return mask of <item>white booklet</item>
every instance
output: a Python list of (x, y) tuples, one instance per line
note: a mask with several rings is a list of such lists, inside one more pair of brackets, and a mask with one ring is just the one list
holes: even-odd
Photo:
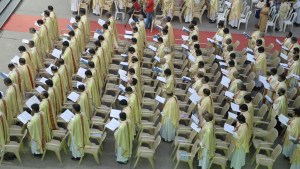
[(199, 124), (200, 121), (196, 115), (192, 114), (191, 118), (195, 124)]
[(78, 69), (77, 75), (81, 77), (81, 78), (85, 78), (86, 77), (85, 72), (88, 70), (84, 68), (79, 67), (81, 68)]
[(197, 127), (199, 126), (193, 122), (192, 123), (190, 127), (198, 133), (201, 131), (201, 128)]
[(231, 112), (228, 111), (228, 117), (232, 117), (230, 118), (235, 119), (237, 118), (237, 114), (235, 114)]
[(114, 118), (110, 121), (110, 122), (105, 125), (105, 127), (111, 130), (112, 131), (114, 131), (119, 127), (120, 123), (119, 121)]
[(222, 37), (218, 35), (215, 36), (215, 37), (217, 41), (222, 42), (223, 41), (223, 37)]
[(265, 95), (265, 98), (271, 103), (273, 103), (273, 100), (267, 95)]
[(239, 105), (232, 102), (231, 105), (231, 109), (236, 112), (240, 112), (239, 107)]
[(98, 19), (98, 24), (102, 26), (105, 24), (105, 21), (101, 19)]
[(189, 40), (189, 36), (183, 35), (182, 36), (182, 40), (187, 41)]
[(46, 82), (48, 79), (44, 77), (43, 77), (38, 81), (44, 84), (46, 84)]
[(166, 78), (161, 76), (157, 76), (157, 80), (162, 81), (160, 82), (166, 83)]
[(52, 76), (53, 76), (53, 73), (51, 69), (52, 66), (56, 66), (55, 65), (51, 63), (48, 68), (45, 69), (46, 72)]
[(11, 63), (19, 64), (19, 61), (20, 57), (16, 55), (11, 59)]
[(155, 99), (157, 101), (163, 104), (164, 104), (166, 99), (162, 97), (158, 96), (156, 96)]
[(71, 24), (76, 23), (76, 21), (74, 17), (72, 17), (71, 16), (70, 21)]
[(74, 102), (78, 102), (77, 101), (80, 95), (79, 94), (75, 92), (71, 92), (68, 96), (67, 98)]
[(151, 45), (149, 45), (148, 48), (153, 51), (156, 52), (157, 50), (157, 48)]
[(113, 109), (111, 109), (110, 116), (110, 117), (114, 118), (119, 119), (119, 115), (121, 112), (121, 110)]
[(119, 87), (120, 90), (122, 90), (122, 92), (125, 92), (125, 86), (122, 84), (120, 84)]
[(279, 121), (283, 124), (287, 126), (287, 124), (289, 120), (289, 118), (282, 114), (281, 113), (278, 117)]
[(194, 63), (196, 59), (191, 53), (189, 56), (188, 54), (188, 59), (192, 62)]
[(29, 43), (29, 40), (25, 39), (22, 39), (22, 43), (27, 44)]
[(40, 94), (44, 91), (46, 90), (42, 87), (40, 86), (39, 86), (35, 89), (39, 94), (40, 92)]
[(234, 133), (234, 126), (228, 125), (230, 124), (225, 123), (224, 126), (224, 130), (232, 134)]
[(221, 83), (222, 85), (228, 88), (230, 83), (230, 79), (228, 77), (224, 76), (222, 76)]
[(119, 101), (124, 100), (126, 100), (128, 103), (129, 98), (128, 100), (128, 97), (120, 95), (119, 94), (118, 99)]
[(232, 99), (233, 99), (234, 95), (235, 94), (229, 91), (226, 91), (225, 93), (225, 97), (226, 96)]
[(23, 112), (17, 116), (18, 120), (19, 120), (24, 124), (26, 124), (30, 119), (31, 121), (32, 116), (26, 111)]
[(57, 58), (60, 58), (60, 56), (62, 53), (62, 51), (57, 49), (53, 49), (52, 54), (51, 55)]
[(60, 115), (60, 116), (64, 121), (69, 122), (70, 122), (70, 121), (74, 116), (74, 114), (68, 109), (66, 110), (61, 114)]
[(25, 104), (27, 104), (25, 105), (31, 109), (31, 105), (36, 104), (34, 103), (39, 104), (40, 104), (40, 102), (38, 98), (34, 95), (35, 96), (33, 96), (27, 100)]
[(189, 50), (189, 47), (187, 45), (181, 44), (181, 47), (185, 49)]
[(196, 104), (200, 101), (201, 97), (196, 93), (194, 93), (188, 98), (195, 104)]
[(189, 92), (192, 94), (194, 93), (197, 94), (196, 90), (192, 89), (194, 88), (189, 88), (188, 91)]

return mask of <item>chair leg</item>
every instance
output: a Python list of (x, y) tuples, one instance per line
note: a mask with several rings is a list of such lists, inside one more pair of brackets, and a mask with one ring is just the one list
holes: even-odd
[(1, 156), (0, 165), (2, 163), (5, 153), (5, 149), (4, 149), (2, 154)]
[(61, 155), (59, 150), (58, 150), (56, 151), (55, 152), (55, 153), (60, 163), (62, 163)]
[(153, 158), (148, 158), (150, 164), (152, 169), (154, 169), (154, 163)]
[(176, 164), (174, 169), (176, 169), (177, 168), (180, 161), (178, 160)]
[(22, 163), (22, 161), (20, 157), (19, 151), (13, 153), (15, 154), (17, 158), (21, 165)]
[(258, 163), (255, 168), (256, 169), (260, 166), (259, 165)]
[(138, 156), (134, 165), (133, 168), (135, 168), (139, 160), (140, 156)]
[(189, 164), (190, 169), (193, 169), (193, 161), (188, 161), (188, 166)]
[(43, 153), (42, 159), (43, 161), (47, 150), (47, 149), (45, 149), (45, 151)]
[(80, 159), (79, 163), (80, 165), (84, 156), (84, 153), (83, 155)]
[(171, 154), (171, 158), (175, 153), (177, 148), (178, 147), (174, 145), (174, 148)]
[(93, 154), (95, 160), (98, 165), (99, 165), (99, 160), (98, 153), (94, 153), (96, 154)]

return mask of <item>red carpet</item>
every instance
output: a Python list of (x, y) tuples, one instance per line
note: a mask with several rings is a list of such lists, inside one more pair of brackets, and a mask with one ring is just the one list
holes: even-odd
[[(18, 14), (13, 14), (3, 27), (3, 30), (21, 32), (28, 32), (28, 28), (34, 26), (35, 21), (41, 18), (41, 16), (22, 15)], [(237, 50), (241, 50), (247, 46), (248, 41), (242, 34), (238, 34), (234, 33), (232, 35), (234, 41), (238, 40), (241, 42)], [(200, 43), (205, 43), (207, 42), (207, 38), (210, 38), (214, 36), (215, 32), (200, 31)], [(283, 41), (284, 37), (279, 37), (267, 36), (265, 37), (266, 43), (268, 46), (270, 43), (274, 43), (275, 45), (274, 49), (280, 49), (280, 47), (275, 41), (276, 37), (277, 38), (282, 41)], [(59, 30), (66, 29), (66, 26), (71, 23), (69, 23), (69, 19), (64, 18), (60, 18), (62, 19), (59, 19)], [(91, 21), (91, 31), (95, 31), (97, 28), (101, 30), (101, 26), (96, 22), (98, 21)], [(175, 39), (181, 39), (181, 35), (183, 31), (179, 29), (174, 29), (174, 33)], [(120, 34), (124, 34), (124, 33), (126, 29), (123, 24), (117, 24), (117, 29)], [(147, 30), (147, 36), (151, 36), (157, 33), (159, 31), (155, 29), (154, 29), (152, 33), (151, 32)], [(178, 41), (176, 43), (180, 44), (182, 42)], [(127, 30), (129, 30), (129, 26), (128, 24)], [(152, 41), (151, 37), (149, 40)]]

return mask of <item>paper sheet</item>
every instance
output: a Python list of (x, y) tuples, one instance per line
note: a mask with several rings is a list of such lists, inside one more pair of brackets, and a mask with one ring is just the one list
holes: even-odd
[(184, 76), (183, 75), (182, 80), (187, 81), (191, 81), (191, 78), (187, 77), (188, 76)]
[(128, 57), (128, 55), (126, 54), (121, 54), (122, 57)]
[(151, 45), (149, 45), (148, 48), (153, 51), (156, 52), (157, 50), (157, 48)]
[(155, 99), (157, 101), (163, 104), (164, 104), (166, 99), (162, 97), (158, 96), (156, 96)]
[(243, 31), (243, 35), (248, 39), (252, 38), (251, 37), (248, 33), (244, 32)]
[(225, 123), (224, 126), (224, 130), (232, 134), (234, 133), (234, 126), (228, 125), (230, 124)]
[(80, 67), (78, 70), (77, 75), (81, 77), (81, 78), (85, 78), (86, 77), (85, 72), (88, 70)]
[(222, 76), (221, 83), (222, 85), (228, 88), (230, 83), (230, 79), (228, 77), (224, 76)]
[(88, 60), (81, 58), (80, 57), (80, 62), (84, 64), (88, 64)]
[(160, 58), (157, 56), (155, 56), (154, 59), (158, 62), (160, 62)]
[(48, 68), (45, 69), (46, 72), (52, 76), (53, 76), (53, 74), (51, 68), (52, 66), (56, 66), (54, 64), (50, 64)]
[(24, 124), (26, 124), (30, 119), (31, 121), (32, 116), (27, 112), (25, 111), (23, 112), (17, 116), (18, 120), (19, 120)]
[(240, 112), (239, 107), (239, 105), (234, 103), (231, 103), (231, 109), (236, 112)]
[(67, 29), (70, 31), (74, 31), (73, 27), (71, 25), (67, 25)]
[(120, 84), (119, 87), (120, 90), (122, 90), (122, 92), (125, 92), (125, 86), (122, 84)]
[(273, 100), (267, 95), (265, 95), (265, 98), (271, 103), (273, 103)]
[(120, 79), (125, 82), (128, 82), (128, 80), (127, 76), (121, 75), (120, 74)]
[(215, 58), (219, 60), (224, 60), (224, 58), (218, 55), (216, 55)]
[(189, 40), (189, 36), (183, 35), (182, 36), (182, 40), (187, 41)]
[(74, 114), (68, 109), (64, 111), (60, 116), (64, 121), (69, 122), (70, 122), (70, 121), (74, 116)]
[(128, 102), (129, 101), (128, 97), (120, 95), (119, 94), (118, 99), (119, 101), (123, 100), (123, 99), (127, 101)]
[(9, 75), (3, 72), (0, 72), (0, 76), (4, 79), (9, 77)]
[(201, 128), (197, 127), (199, 126), (193, 122), (192, 123), (190, 127), (198, 133), (201, 131)]
[(249, 52), (253, 53), (253, 50), (247, 47), (246, 51)]
[(287, 126), (287, 124), (289, 120), (289, 118), (282, 114), (281, 113), (278, 117), (279, 121), (283, 124)]
[(121, 112), (121, 110), (113, 109), (111, 109), (110, 116), (110, 117), (114, 118), (119, 119), (119, 115)]
[(130, 35), (124, 35), (124, 38), (127, 39), (132, 39), (134, 37)]
[(199, 121), (198, 117), (193, 114), (192, 114), (191, 118), (195, 124), (199, 124), (200, 121)]
[(234, 95), (235, 94), (229, 91), (226, 91), (225, 93), (225, 97), (226, 96), (232, 99), (233, 99)]
[(247, 54), (247, 60), (254, 63), (255, 61), (255, 60), (254, 56), (248, 53)]
[(25, 39), (22, 39), (22, 43), (27, 44), (29, 43), (29, 40)]
[(280, 57), (284, 59), (284, 60), (288, 60), (288, 56), (282, 53), (280, 53)]
[(74, 102), (78, 102), (77, 101), (80, 95), (79, 94), (75, 92), (71, 92), (68, 96), (67, 98)]
[(227, 5), (230, 9), (231, 6), (231, 3), (227, 1), (224, 2), (226, 6)]
[(72, 17), (71, 16), (70, 21), (71, 24), (76, 23), (76, 21), (74, 17)]
[(231, 113), (233, 112), (228, 112), (228, 117), (232, 117), (230, 118), (235, 119), (237, 118), (237, 114)]
[(19, 64), (19, 61), (20, 57), (16, 55), (11, 59), (11, 61), (12, 63)]
[(52, 52), (52, 56), (57, 57), (55, 58), (60, 58), (60, 56), (62, 53), (62, 51), (54, 48), (54, 50)]
[(212, 43), (216, 42), (212, 39), (210, 38), (207, 38), (207, 41)]
[(158, 42), (158, 39), (157, 38), (153, 38), (154, 43), (155, 42)]
[(35, 89), (39, 94), (40, 92), (40, 94), (44, 91), (46, 90), (42, 87), (40, 86), (39, 86)]
[(120, 62), (120, 65), (127, 66), (128, 66), (128, 62)]
[(188, 98), (195, 104), (196, 104), (200, 101), (201, 97), (196, 93), (194, 93)]
[(188, 54), (188, 59), (192, 62), (194, 63), (196, 59), (191, 53), (189, 56)]
[(185, 49), (189, 50), (189, 47), (187, 45), (181, 44), (181, 47)]
[(43, 77), (38, 81), (44, 84), (46, 84), (46, 82), (48, 79), (44, 77)]
[(287, 51), (289, 51), (289, 50), (286, 46), (282, 46), (282, 50), (283, 49)]
[(40, 27), (40, 26), (36, 21), (34, 24), (36, 27)]
[(191, 31), (187, 28), (183, 26), (182, 29), (184, 31), (188, 33)]
[(119, 75), (127, 76), (127, 72), (121, 69), (119, 69), (118, 72)]
[(283, 44), (280, 40), (276, 39), (276, 41), (281, 47)]
[(223, 37), (222, 37), (218, 35), (215, 36), (215, 37), (218, 42), (222, 42), (223, 41)]
[(133, 33), (132, 31), (126, 30), (125, 29), (125, 34), (130, 35), (134, 34)]
[(105, 127), (111, 130), (112, 131), (114, 131), (119, 127), (120, 123), (120, 122), (113, 118), (110, 122), (105, 125)]
[(105, 21), (101, 19), (98, 19), (98, 24), (102, 26), (105, 24)]
[(222, 74), (227, 76), (228, 78), (229, 76), (229, 71), (225, 69), (221, 69)]
[(166, 78), (161, 76), (157, 76), (157, 80), (162, 81), (160, 82), (166, 83)]
[(153, 69), (152, 70), (157, 73), (162, 73), (163, 72), (161, 68), (157, 67), (153, 67)]
[(93, 36), (94, 39), (98, 40), (98, 38), (100, 35), (100, 33), (99, 35), (96, 31)]
[[(228, 66), (228, 64), (226, 62), (219, 62), (219, 63), (221, 66)], [(230, 72), (226, 70), (227, 72)], [(227, 73), (227, 76), (228, 76), (228, 73)], [(224, 70), (225, 70), (225, 69)], [(224, 73), (223, 73), (224, 74)]]
[(82, 85), (86, 86), (86, 84), (82, 82), (77, 81), (76, 84), (77, 89), (78, 87), (78, 86)]
[(197, 94), (196, 90), (192, 89), (194, 88), (189, 88), (188, 91), (189, 92), (192, 94), (194, 93)]
[(31, 106), (36, 103), (36, 104), (40, 104), (40, 102), (38, 98), (34, 95), (35, 96), (33, 96), (27, 100), (25, 104), (27, 104), (25, 105), (31, 109)]

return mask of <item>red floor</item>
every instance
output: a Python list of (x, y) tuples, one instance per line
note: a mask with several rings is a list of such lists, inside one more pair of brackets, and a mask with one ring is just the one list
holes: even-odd
[[(3, 30), (21, 32), (28, 32), (28, 28), (34, 26), (35, 21), (41, 18), (41, 16), (22, 15), (18, 14), (13, 14), (3, 27)], [(234, 34), (232, 34), (234, 41), (239, 40), (241, 43), (238, 48), (238, 50), (240, 50), (246, 47), (248, 42), (246, 38), (241, 34), (232, 33)], [(214, 32), (200, 31), (200, 43), (205, 43), (207, 42), (206, 38), (211, 38), (216, 33)], [(275, 48), (273, 49), (280, 49), (280, 47), (275, 41), (276, 37), (277, 38), (282, 41), (284, 39), (281, 37), (266, 36), (265, 40), (267, 45), (271, 43), (275, 43)], [(70, 19), (61, 18), (60, 20), (59, 18), (59, 28), (60, 30), (65, 29), (68, 24)], [(91, 31), (95, 31), (97, 28), (101, 30), (101, 26), (95, 21), (91, 21)], [(181, 35), (183, 31), (179, 29), (174, 29), (174, 33), (175, 39), (181, 39)], [(117, 29), (120, 34), (124, 34), (125, 30), (124, 24), (118, 24)], [(159, 31), (153, 29), (153, 32), (147, 31), (147, 35), (150, 36), (155, 34)], [(129, 26), (128, 24), (127, 30), (129, 30)], [(180, 44), (180, 41), (176, 42)]]

